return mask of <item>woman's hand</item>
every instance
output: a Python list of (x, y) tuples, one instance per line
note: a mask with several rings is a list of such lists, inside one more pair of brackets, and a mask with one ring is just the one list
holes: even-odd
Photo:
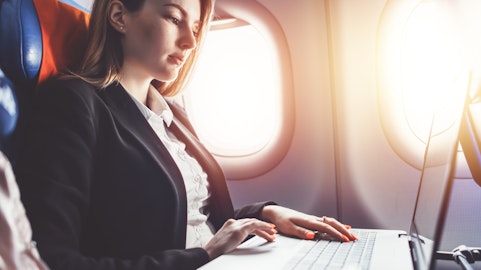
[(238, 219), (240, 220), (229, 219), (207, 244), (204, 248), (212, 259), (216, 258), (221, 255), (229, 252), (233, 250), (250, 234), (255, 234), (271, 242), (275, 240), (275, 235), (278, 231), (274, 229), (275, 225), (255, 219)]
[(264, 207), (262, 214), (263, 219), (275, 224), (281, 233), (292, 236), (304, 239), (314, 239), (316, 232), (323, 234), (323, 233), (337, 240), (347, 242), (357, 240), (357, 237), (349, 232), (350, 227), (349, 225), (345, 225), (333, 218), (327, 217), (319, 217), (302, 213), (291, 209), (276, 205), (269, 205)]

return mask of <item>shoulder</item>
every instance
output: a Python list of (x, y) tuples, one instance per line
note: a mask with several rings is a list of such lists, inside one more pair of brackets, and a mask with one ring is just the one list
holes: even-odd
[(94, 102), (99, 99), (98, 94), (99, 89), (79, 78), (72, 77), (70, 78), (54, 78), (49, 80), (41, 84), (36, 91), (35, 95), (35, 99), (39, 102), (58, 102), (67, 103), (76, 102), (80, 101), (90, 103)]
[(77, 119), (91, 119), (89, 121), (97, 119), (99, 114), (108, 114), (109, 110), (102, 99), (99, 95), (99, 89), (79, 78), (70, 78), (64, 79), (60, 78), (56, 78), (44, 82), (36, 91), (30, 100), (25, 101), (24, 109), (29, 116), (26, 121), (40, 121), (39, 118), (43, 118), (50, 123), (56, 122), (61, 123), (70, 121), (74, 122), (75, 118), (76, 123), (81, 122)]
[(40, 85), (36, 91), (41, 94), (46, 92), (69, 91), (77, 91), (92, 92), (97, 90), (94, 86), (79, 78), (73, 77), (64, 78), (62, 77), (56, 77), (46, 81)]

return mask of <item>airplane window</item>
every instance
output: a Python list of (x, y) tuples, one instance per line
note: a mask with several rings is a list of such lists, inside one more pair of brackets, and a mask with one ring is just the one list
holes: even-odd
[[(453, 106), (450, 102), (456, 94), (464, 92), (457, 89), (469, 87), (469, 69), (466, 65), (464, 53), (457, 30), (456, 20), (453, 15), (449, 1), (410, 1), (412, 2), (394, 3), (386, 5), (379, 28), (378, 45), (378, 80), (382, 126), (392, 148), (404, 161), (416, 168), (421, 168), (426, 140), (432, 118), (436, 113), (438, 108)], [(433, 130), (434, 134), (440, 133), (452, 124), (452, 115), (447, 114), (442, 116), (445, 121)]]
[(281, 117), (281, 97), (279, 72), (274, 68), (274, 50), (256, 28), (248, 24), (240, 26), (211, 31), (208, 35), (195, 72), (186, 90), (188, 94), (188, 102), (186, 108), (200, 138), (212, 153), (223, 156), (242, 156), (254, 154), (264, 148), (271, 139), (279, 132)]
[[(404, 78), (406, 119), (412, 128), (413, 133), (418, 134), (421, 139), (425, 139), (428, 131), (424, 122), (416, 119), (427, 117), (427, 122), (438, 109), (451, 105), (450, 97), (458, 92), (456, 83), (466, 75), (467, 70), (463, 70), (459, 50), (458, 39), (455, 38), (452, 20), (447, 15), (442, 8), (438, 7), (432, 2), (428, 2), (415, 10), (406, 25), (401, 54), (402, 60), (401, 71)], [(444, 128), (453, 121), (452, 115), (444, 115)], [(459, 86), (466, 88), (466, 84)]]
[(196, 67), (188, 84), (179, 101), (183, 104), (200, 139), (213, 154), (222, 167), (228, 180), (238, 180), (251, 178), (264, 174), (279, 164), (289, 150), (294, 131), (294, 91), (290, 56), (287, 40), (281, 26), (274, 16), (262, 5), (255, 1), (217, 1), (216, 6), (216, 18), (213, 22), (204, 44)]

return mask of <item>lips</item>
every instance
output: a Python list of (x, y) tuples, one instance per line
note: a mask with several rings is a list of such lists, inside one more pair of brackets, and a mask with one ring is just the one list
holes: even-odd
[(183, 65), (185, 60), (183, 55), (177, 55), (173, 54), (175, 55), (169, 55), (168, 60), (169, 58), (169, 62), (173, 63), (174, 65), (181, 66)]

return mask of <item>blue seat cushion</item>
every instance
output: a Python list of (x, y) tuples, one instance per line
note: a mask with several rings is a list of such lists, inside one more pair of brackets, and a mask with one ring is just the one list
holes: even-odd
[(40, 69), (42, 57), (42, 36), (39, 21), (33, 0), (2, 0), (0, 4), (0, 66), (15, 85), (18, 83), (35, 85)]
[(0, 68), (0, 135), (1, 139), (5, 138), (13, 132), (15, 128), (18, 115), (18, 110), (17, 103), (13, 89), (12, 83), (8, 80)]

